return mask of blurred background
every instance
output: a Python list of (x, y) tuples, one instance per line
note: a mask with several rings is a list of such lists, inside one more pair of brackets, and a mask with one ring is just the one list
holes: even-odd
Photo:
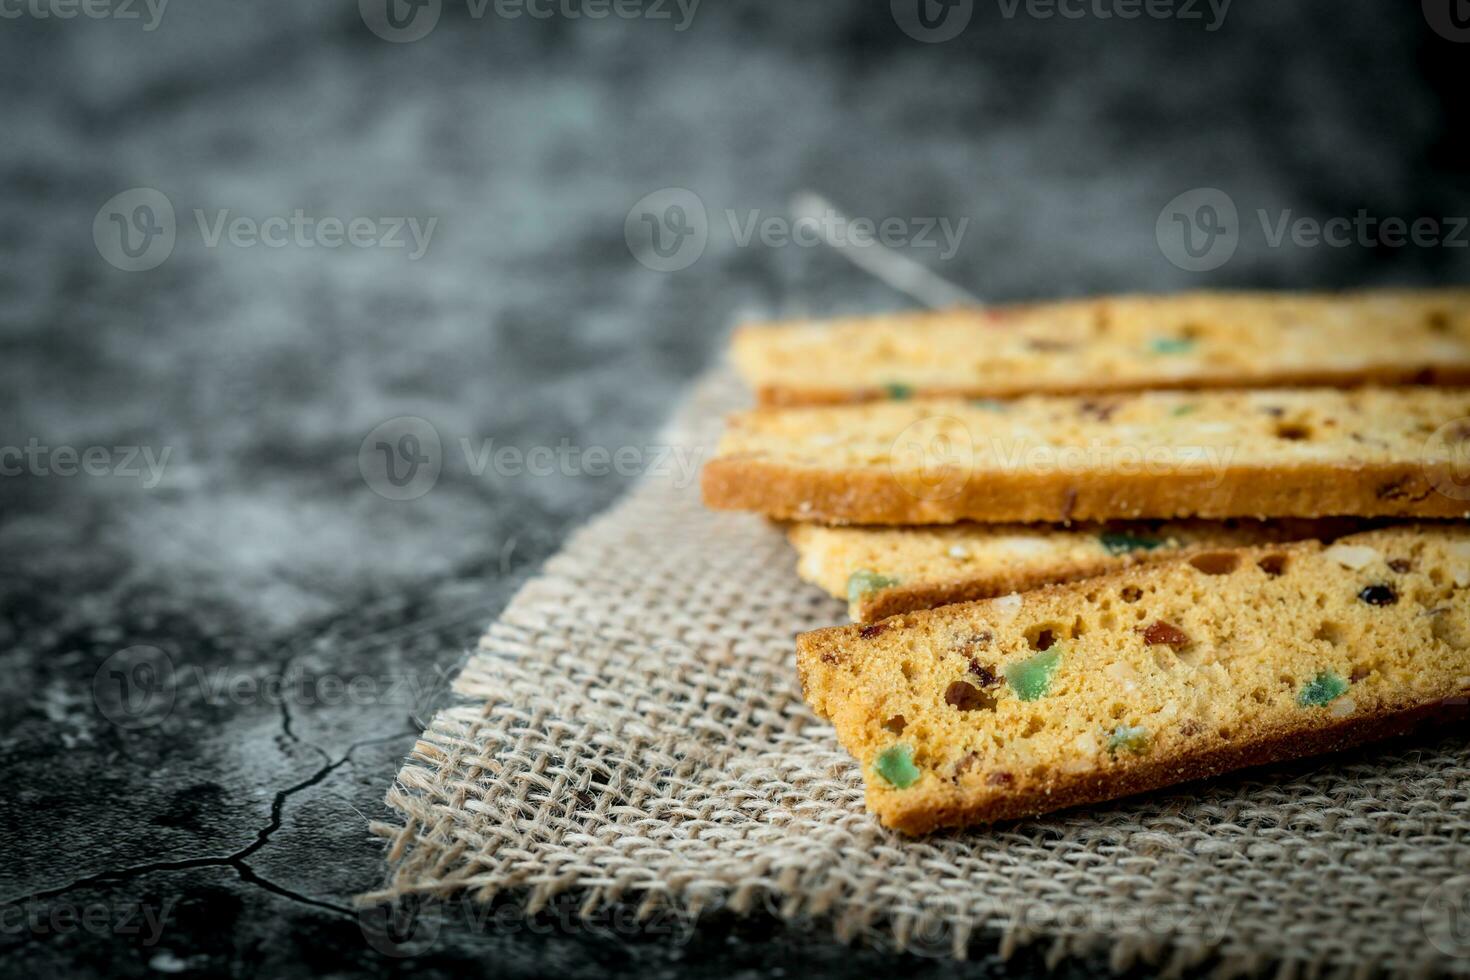
[[(1188, 0), (909, 0), (784, 4), (705, 0), (0, 0), (0, 664), (0, 753), (9, 784), (0, 806), (0, 955), (16, 974), (384, 972), (602, 975), (894, 969), (896, 960), (757, 922), (718, 922), (674, 940), (570, 925), (449, 930), (413, 951), (375, 939), (349, 903), (382, 877), (382, 849), (366, 832), (399, 763), (474, 637), (569, 530), (610, 503), (638, 472), (594, 463), (592, 449), (646, 448), (690, 379), (714, 363), (735, 320), (895, 309), (915, 302), (852, 265), (789, 209), (794, 194), (813, 191), (879, 231), (889, 246), (975, 296), (998, 303), (1116, 291), (1456, 284), (1470, 274), (1470, 125), (1463, 91), (1470, 27), (1459, 0), (1374, 5)], [(1036, 965), (1025, 953), (1008, 965), (912, 961), (904, 970), (985, 975)], [(532, 447), (564, 447), (569, 464), (531, 465)]]

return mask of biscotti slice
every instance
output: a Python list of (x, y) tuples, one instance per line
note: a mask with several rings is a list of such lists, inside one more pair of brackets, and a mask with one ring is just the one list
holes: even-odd
[(732, 337), (731, 359), (764, 404), (821, 404), (915, 396), (1009, 397), (1025, 393), (1065, 394), (1154, 388), (1348, 386), (1370, 383), (1470, 383), (1470, 289), (1333, 294), (1189, 293), (1167, 296), (1124, 296), (1022, 306), (892, 314), (818, 322), (809, 321), (745, 326)]
[(1133, 565), (1174, 559), (1202, 551), (1305, 539), (1327, 540), (1362, 529), (1363, 522), (1355, 519), (1257, 521), (1248, 519), (1223, 521), (1141, 522), (1083, 526), (962, 524), (937, 527), (835, 527), (807, 524), (791, 524), (786, 531), (798, 555), (798, 575), (838, 598), (846, 598), (853, 621), (869, 622), (899, 613), (997, 596), (1104, 574)]
[(1315, 541), (1212, 552), (1028, 593), (897, 616), (874, 624), (818, 630), (798, 637), (798, 663), (807, 702), (834, 725), (840, 743), (862, 763), (868, 806), (885, 825), (910, 833), (1032, 814), (1125, 795), (1242, 767), (1346, 747), (1396, 732), (1470, 693), (1470, 527), (1390, 528), (1346, 537), (1329, 546)]
[(1470, 514), (1470, 388), (1407, 387), (1390, 389), (1146, 392), (1100, 398), (1033, 396), (1006, 403), (941, 400), (872, 403), (840, 407), (760, 409), (731, 416), (717, 453), (702, 473), (704, 500), (714, 508), (754, 510), (778, 519), (839, 524), (944, 524), (966, 519), (988, 522), (1057, 522), (1138, 518), (1382, 516), (1458, 517)]

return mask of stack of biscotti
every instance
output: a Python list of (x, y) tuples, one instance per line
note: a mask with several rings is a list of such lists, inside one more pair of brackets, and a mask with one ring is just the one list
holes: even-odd
[(802, 577), (846, 600), (858, 625), (807, 633), (798, 642), (803, 691), (863, 766), (870, 806), (887, 825), (914, 832), (1043, 811), (1355, 742), (1400, 729), (1470, 692), (1470, 464), (1470, 290), (1325, 295), (1183, 294), (750, 327), (737, 331), (731, 355), (762, 406), (731, 417), (718, 452), (702, 473), (705, 503), (786, 521)]

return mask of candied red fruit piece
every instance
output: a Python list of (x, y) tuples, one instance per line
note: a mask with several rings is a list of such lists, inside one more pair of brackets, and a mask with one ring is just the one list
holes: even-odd
[(1171, 647), (1181, 647), (1189, 644), (1190, 638), (1182, 629), (1162, 620), (1155, 622), (1142, 631), (1146, 645), (1167, 645)]
[(944, 700), (948, 705), (962, 711), (989, 710), (994, 709), (996, 702), (995, 698), (961, 679), (950, 683), (945, 691)]

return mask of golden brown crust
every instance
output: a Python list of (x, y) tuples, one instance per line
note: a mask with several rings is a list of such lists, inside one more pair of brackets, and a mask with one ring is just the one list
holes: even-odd
[(1329, 727), (1285, 730), (1260, 739), (1205, 747), (1195, 752), (1151, 759), (1116, 773), (1064, 774), (1014, 793), (969, 803), (957, 795), (951, 804), (933, 807), (920, 800), (918, 806), (905, 806), (903, 797), (889, 796), (874, 809), (885, 826), (910, 834), (1037, 815), (1079, 805), (1114, 799), (1246, 768), (1338, 751), (1403, 734), (1429, 722), (1454, 722), (1470, 717), (1466, 697), (1440, 699), (1428, 704), (1409, 704), (1345, 720)]
[[(1424, 365), (1411, 368), (1364, 371), (1294, 370), (1209, 377), (1149, 378), (1146, 384), (1127, 378), (1098, 377), (1088, 384), (1050, 383), (1041, 386), (1021, 375), (1011, 381), (978, 386), (914, 387), (911, 398), (1012, 398), (1030, 394), (1067, 395), (1103, 395), (1145, 390), (1188, 390), (1305, 387), (1351, 388), (1384, 385), (1470, 386), (1470, 368), (1441, 365)], [(774, 385), (760, 385), (755, 388), (758, 406), (773, 408), (853, 404), (891, 399), (891, 394), (883, 388), (796, 388)]]
[[(961, 523), (944, 526), (890, 527), (835, 527), (805, 523), (787, 523), (785, 530), (798, 555), (798, 575), (846, 602), (853, 622), (867, 622), (909, 611), (1027, 591), (1049, 584), (1092, 577), (1138, 565), (1172, 560), (1202, 552), (1260, 544), (1306, 540), (1326, 541), (1371, 529), (1375, 522), (1356, 518), (1195, 521), (1058, 525)], [(879, 583), (863, 583), (854, 600), (853, 576), (863, 574), (882, 577)]]
[(1069, 473), (1001, 471), (974, 473), (952, 497), (931, 500), (909, 492), (887, 468), (833, 470), (793, 467), (779, 462), (733, 455), (710, 460), (700, 475), (705, 505), (716, 509), (757, 511), (773, 518), (839, 524), (947, 524), (966, 519), (984, 522), (1060, 522), (1139, 518), (1316, 517), (1339, 516), (1449, 518), (1470, 517), (1470, 502), (1436, 491), (1436, 480), (1449, 485), (1457, 476), (1447, 466), (1442, 472), (1412, 461), (1362, 464), (1303, 462), (1289, 467), (1231, 466), (1218, 473), (1184, 471), (1168, 474)]
[(998, 569), (986, 574), (980, 574), (939, 582), (924, 582), (878, 589), (860, 598), (855, 605), (858, 621), (867, 623), (904, 613), (960, 602), (980, 600), (1098, 576), (1118, 570), (1119, 566), (1173, 560), (1207, 550), (1219, 550), (1218, 546), (1200, 545), (1159, 553), (1145, 551), (1110, 559), (1082, 560), (1058, 564), (1050, 567), (1009, 571)]

